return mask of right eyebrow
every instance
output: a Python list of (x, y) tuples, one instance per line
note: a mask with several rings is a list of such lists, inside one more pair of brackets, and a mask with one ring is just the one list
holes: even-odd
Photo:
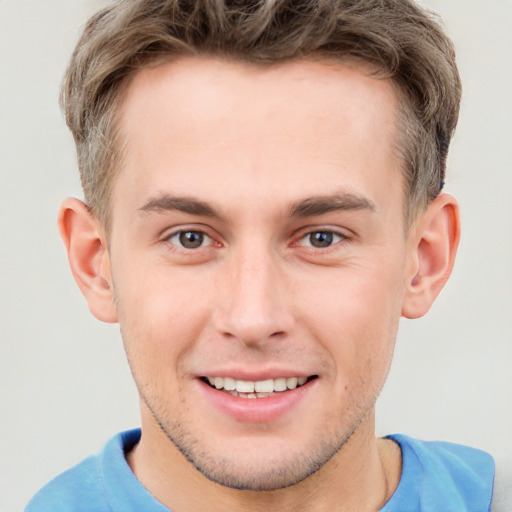
[(191, 197), (183, 197), (164, 194), (162, 195), (150, 198), (145, 204), (138, 209), (138, 211), (145, 212), (179, 211), (193, 215), (203, 216), (215, 218), (220, 218), (221, 216), (212, 206), (207, 203)]

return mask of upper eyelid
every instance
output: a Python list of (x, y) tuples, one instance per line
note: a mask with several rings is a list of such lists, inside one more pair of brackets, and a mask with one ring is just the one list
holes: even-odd
[[(324, 253), (328, 252), (330, 250), (334, 250), (351, 242), (354, 237), (350, 230), (346, 229), (323, 226), (309, 226), (311, 227), (301, 229), (293, 237), (290, 247), (302, 248), (314, 251), (320, 251)], [(325, 247), (317, 247), (309, 246), (304, 244), (305, 239), (312, 234), (317, 232), (324, 233), (331, 233), (340, 237), (340, 240), (335, 240), (332, 244)]]
[[(178, 229), (161, 238), (161, 243), (163, 243), (168, 247), (172, 247), (173, 252), (178, 251), (184, 251), (190, 254), (203, 250), (207, 251), (212, 249), (216, 244), (219, 245), (217, 241), (213, 237), (209, 235), (205, 232), (201, 230), (193, 229)], [(172, 241), (173, 238), (183, 233), (187, 233), (188, 232), (193, 232), (202, 234), (204, 238), (201, 245), (197, 247), (192, 248), (183, 246), (179, 240)]]
[(195, 233), (203, 235), (206, 238), (213, 239), (214, 238), (204, 231), (192, 229), (179, 229), (181, 230), (174, 231), (165, 236), (164, 239), (167, 239), (172, 238), (180, 234), (185, 233)]
[(214, 237), (212, 233), (212, 229), (206, 226), (202, 225), (198, 226), (190, 225), (181, 226), (168, 227), (161, 232), (160, 239), (165, 240), (180, 233), (187, 232), (194, 232), (201, 233), (213, 239)]
[(328, 226), (308, 226), (295, 231), (293, 238), (300, 239), (313, 233), (320, 232), (328, 233), (332, 233), (340, 236), (344, 238), (348, 239), (352, 237), (351, 231), (345, 228), (334, 227)]
[(172, 241), (172, 239), (182, 233), (193, 232), (202, 234), (205, 238), (202, 245), (194, 250), (203, 249), (209, 247), (213, 244), (216, 243), (216, 239), (208, 233), (206, 229), (202, 229), (187, 227), (181, 227), (179, 228), (177, 227), (173, 229), (165, 229), (162, 233), (158, 238), (158, 243), (163, 244), (167, 244), (172, 245), (179, 249), (186, 250), (191, 250), (184, 247), (177, 241)]
[(342, 239), (348, 239), (348, 236), (341, 232), (333, 230), (326, 230), (319, 229), (321, 230), (314, 230), (306, 232), (306, 233), (299, 237), (299, 240), (302, 240), (315, 233), (328, 233), (341, 238)]
[[(161, 241), (166, 241), (180, 233), (187, 232), (196, 232), (201, 233), (212, 240), (213, 242), (224, 245), (223, 237), (218, 234), (216, 230), (206, 225), (181, 225), (170, 228), (169, 227), (162, 231), (160, 238)], [(355, 235), (349, 230), (350, 229), (330, 226), (308, 226), (295, 230), (290, 236), (292, 245), (295, 245), (299, 241), (311, 234), (317, 232), (325, 232), (332, 233), (339, 236), (343, 239), (352, 239)]]

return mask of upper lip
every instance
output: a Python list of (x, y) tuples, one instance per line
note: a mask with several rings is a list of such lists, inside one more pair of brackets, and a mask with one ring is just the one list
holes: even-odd
[(271, 379), (300, 377), (310, 377), (317, 374), (310, 372), (310, 373), (298, 370), (282, 369), (278, 369), (278, 368), (254, 371), (256, 370), (246, 370), (238, 368), (224, 369), (210, 369), (197, 375), (198, 378), (205, 377), (229, 377), (236, 380), (253, 381), (262, 381)]

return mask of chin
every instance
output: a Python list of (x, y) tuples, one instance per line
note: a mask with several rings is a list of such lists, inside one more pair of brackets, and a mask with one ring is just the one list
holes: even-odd
[(335, 435), (324, 432), (322, 438), (303, 443), (299, 446), (290, 446), (285, 439), (280, 440), (260, 438), (237, 439), (232, 443), (221, 443), (214, 446), (202, 439), (195, 438), (175, 424), (172, 434), (164, 430), (167, 437), (199, 472), (211, 481), (229, 488), (248, 491), (272, 491), (286, 488), (298, 484), (322, 468), (333, 456), (337, 454), (350, 437), (355, 429), (348, 435)]
[(211, 468), (206, 468), (195, 465), (196, 469), (213, 482), (229, 488), (244, 491), (273, 491), (290, 487), (299, 483), (317, 471), (323, 464), (308, 466), (306, 473), (302, 467), (298, 473), (299, 468), (295, 468), (293, 463), (284, 467), (270, 468), (263, 470), (260, 465), (257, 471), (241, 471), (234, 467), (229, 470), (221, 467)]

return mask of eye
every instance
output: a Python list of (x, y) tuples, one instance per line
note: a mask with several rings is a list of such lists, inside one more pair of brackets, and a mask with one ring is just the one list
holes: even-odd
[(168, 241), (173, 244), (186, 249), (196, 249), (208, 245), (210, 245), (213, 241), (209, 236), (202, 232), (189, 230), (190, 231), (180, 231), (175, 233), (168, 238)]
[(326, 248), (343, 240), (345, 237), (340, 234), (330, 231), (314, 231), (309, 233), (302, 238), (300, 242), (300, 245), (308, 247), (319, 248)]

